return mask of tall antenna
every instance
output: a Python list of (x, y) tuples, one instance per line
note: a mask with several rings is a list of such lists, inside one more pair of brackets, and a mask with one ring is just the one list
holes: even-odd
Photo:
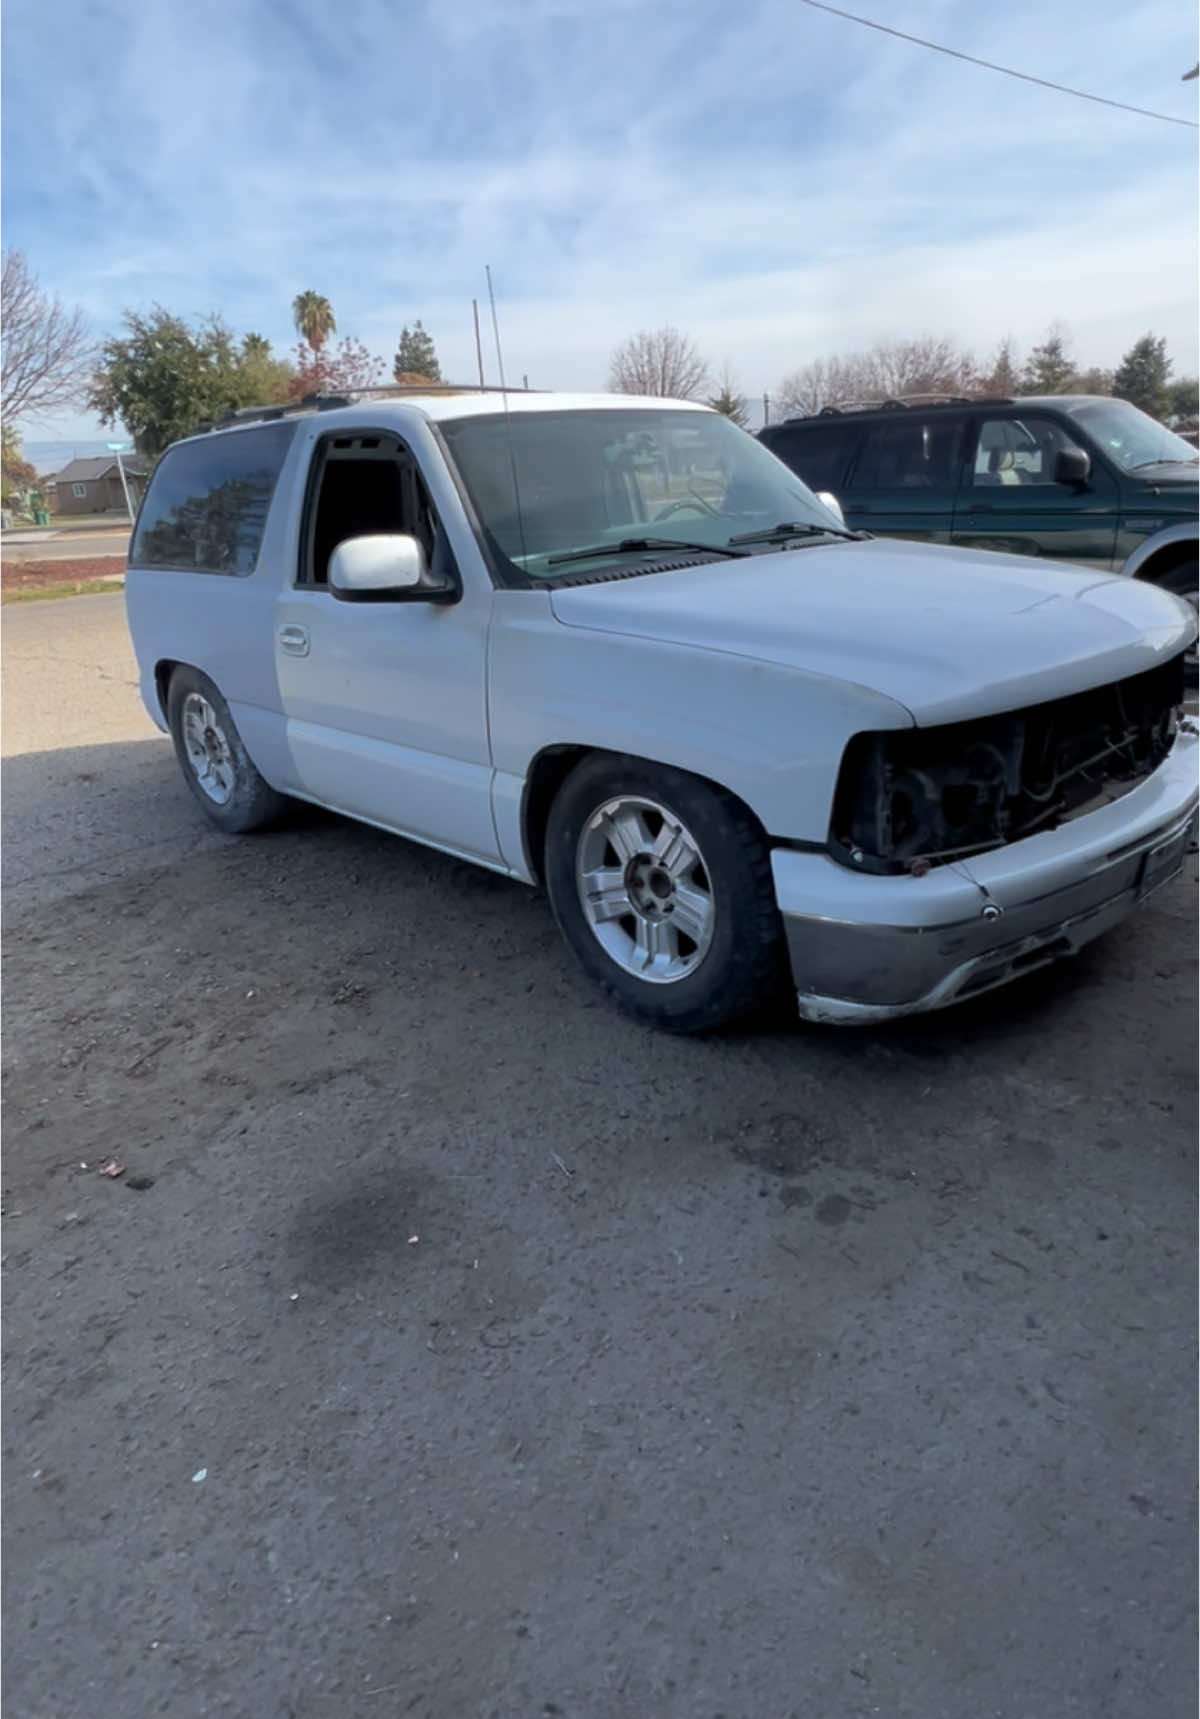
[(473, 299), (472, 303), (474, 323), (474, 330), (480, 389), (484, 388), (485, 384), (478, 307), (477, 299)]
[(490, 265), (485, 265), (485, 273), (487, 281), (494, 335), (501, 386), (502, 391), (506, 391), (506, 385), (499, 333), (494, 290), (490, 269)]
[(522, 560), (527, 562), (528, 556), (520, 494), (516, 457), (500, 342), (494, 290), (489, 264), (485, 268), (493, 326), (510, 458), (510, 463), (519, 535), (521, 540)]

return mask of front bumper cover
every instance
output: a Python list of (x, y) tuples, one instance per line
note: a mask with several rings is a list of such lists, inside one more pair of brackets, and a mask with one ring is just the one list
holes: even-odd
[(1168, 758), (1151, 776), (1120, 798), (1052, 830), (966, 861), (933, 869), (924, 878), (853, 874), (826, 855), (776, 849), (771, 859), (800, 1011), (805, 1019), (833, 1023), (869, 1023), (934, 1009), (995, 987), (1077, 950), (1118, 923), (1181, 868), (1196, 824), (1198, 741), (1194, 723), (1184, 723)]

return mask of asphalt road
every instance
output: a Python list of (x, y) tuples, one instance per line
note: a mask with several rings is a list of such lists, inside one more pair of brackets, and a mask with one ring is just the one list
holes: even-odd
[(94, 530), (53, 530), (9, 534), (4, 537), (2, 551), (4, 560), (16, 564), (33, 561), (90, 559), (102, 556), (126, 555), (130, 534), (130, 528), (126, 525), (98, 528)]
[(211, 1715), (452, 1719), (859, 1719), (1176, 1719), (1195, 1712), (1195, 870), (1073, 965), (948, 1014), (878, 1032), (779, 1027), (701, 1042), (653, 1036), (592, 997), (535, 894), (375, 832), (307, 812), (273, 835), (229, 841), (206, 829), (136, 698), (117, 596), (5, 611), (5, 1391), (6, 1701), (20, 1719)]

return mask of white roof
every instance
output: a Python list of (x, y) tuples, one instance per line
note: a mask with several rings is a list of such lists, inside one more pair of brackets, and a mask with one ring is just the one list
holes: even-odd
[[(307, 411), (297, 416), (317, 418), (331, 427), (368, 423), (377, 426), (391, 418), (410, 423), (413, 414), (436, 422), (475, 416), (503, 414), (506, 409), (513, 414), (533, 414), (569, 410), (606, 410), (639, 409), (712, 413), (712, 409), (699, 402), (669, 398), (608, 393), (510, 392), (506, 395), (495, 389), (480, 394), (464, 389), (460, 392), (405, 393), (392, 395), (369, 392), (349, 406)], [(251, 419), (241, 423), (220, 424), (197, 434), (228, 434), (262, 426), (263, 419)]]
[[(438, 420), (505, 412), (517, 413), (576, 410), (645, 408), (658, 410), (709, 411), (708, 407), (693, 401), (612, 393), (522, 392), (504, 394), (493, 392), (483, 394), (419, 395), (385, 398), (388, 405), (417, 407), (429, 419)], [(383, 400), (367, 400), (361, 403), (377, 409)]]

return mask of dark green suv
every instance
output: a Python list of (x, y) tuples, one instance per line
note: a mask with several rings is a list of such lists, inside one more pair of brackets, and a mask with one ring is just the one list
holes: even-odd
[(813, 489), (835, 495), (850, 526), (870, 533), (1047, 557), (1151, 580), (1197, 603), (1198, 454), (1195, 448), (1127, 402), (1108, 397), (1057, 397), (890, 401), (866, 407), (830, 408), (815, 416), (769, 425), (759, 433), (763, 442)]

